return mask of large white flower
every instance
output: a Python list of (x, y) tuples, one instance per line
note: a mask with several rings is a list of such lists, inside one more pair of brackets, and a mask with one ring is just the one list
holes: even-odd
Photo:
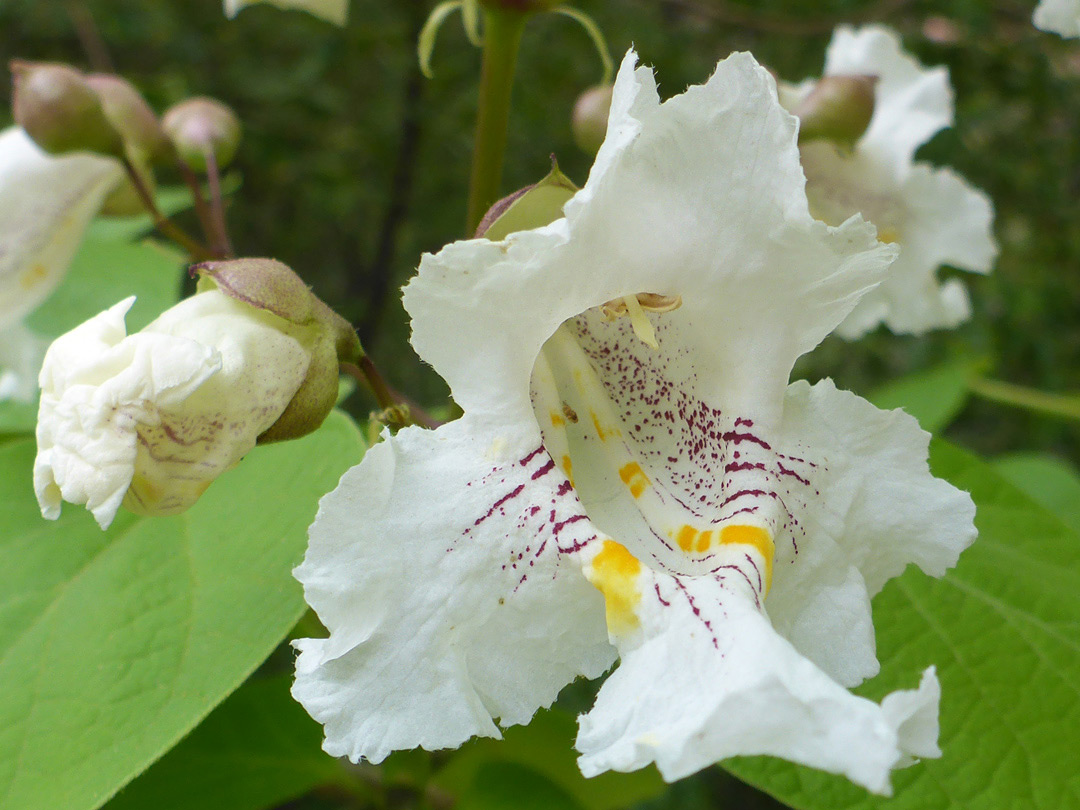
[(331, 636), (300, 641), (294, 694), (326, 729), (326, 751), (378, 762), (394, 749), (447, 747), (527, 720), (576, 676), (596, 677), (620, 659), (579, 728), (580, 767), (588, 775), (655, 764), (672, 780), (734, 754), (772, 754), (845, 775), (874, 791), (888, 792), (890, 770), (919, 756), (936, 756), (938, 683), (929, 669), (917, 690), (893, 693), (878, 705), (846, 690), (877, 671), (869, 598), (910, 562), (940, 576), (974, 537), (971, 500), (927, 471), (927, 436), (902, 412), (884, 412), (828, 383), (787, 385), (793, 362), (823, 339), (882, 277), (896, 249), (876, 242), (872, 227), (856, 217), (833, 229), (809, 214), (792, 118), (778, 105), (773, 79), (745, 53), (722, 61), (711, 80), (661, 104), (652, 74), (629, 54), (616, 80), (608, 133), (586, 185), (564, 208), (565, 219), (499, 240), (463, 240), (425, 257), (405, 296), (417, 352), (447, 380), (465, 416), (432, 432), (409, 428), (379, 444), (322, 500), (298, 578)]
[(46, 299), (61, 281), (77, 251), (90, 220), (97, 214), (108, 192), (120, 182), (123, 173), (119, 162), (82, 152), (58, 157), (46, 154), (20, 128), (12, 127), (0, 132), (0, 378), (0, 396), (31, 400), (37, 391), (34, 383), (42, 354), (39, 341), (23, 327), (20, 321)]
[(1057, 33), (1064, 37), (1080, 37), (1080, 0), (1041, 0), (1034, 13), (1033, 22), (1036, 27), (1045, 31)]
[[(989, 198), (951, 170), (914, 162), (914, 152), (938, 131), (953, 124), (953, 98), (946, 68), (925, 68), (903, 50), (898, 34), (879, 25), (855, 29), (844, 26), (836, 30), (827, 52), (824, 75), (871, 75), (877, 77), (873, 118), (852, 152), (845, 152), (825, 141), (812, 141), (801, 148), (812, 214), (829, 223), (838, 224), (857, 211), (876, 225), (881, 239), (900, 244), (901, 253), (882, 284), (866, 295), (836, 331), (846, 338), (856, 338), (883, 322), (894, 332), (919, 334), (931, 329), (955, 326), (970, 317), (970, 305), (964, 284), (954, 279), (940, 284), (935, 275), (943, 263), (974, 272), (989, 273), (998, 252), (992, 233), (993, 210)], [(787, 87), (784, 96), (789, 107), (811, 89), (812, 81), (797, 87)]]
[(225, 15), (233, 19), (243, 8), (263, 1), (282, 9), (296, 9), (306, 11), (318, 17), (340, 26), (344, 26), (347, 20), (349, 0), (224, 0)]

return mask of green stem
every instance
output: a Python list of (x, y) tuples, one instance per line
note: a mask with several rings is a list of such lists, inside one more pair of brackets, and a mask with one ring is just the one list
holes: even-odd
[(499, 198), (507, 136), (512, 89), (519, 46), (528, 14), (521, 11), (488, 7), (484, 9), (484, 40), (477, 122), (475, 135), (467, 218), (467, 235), (471, 236), (487, 211)]
[(976, 378), (969, 383), (970, 390), (976, 395), (988, 400), (1018, 407), (1043, 414), (1071, 419), (1080, 420), (1080, 396), (1048, 393), (1000, 381)]

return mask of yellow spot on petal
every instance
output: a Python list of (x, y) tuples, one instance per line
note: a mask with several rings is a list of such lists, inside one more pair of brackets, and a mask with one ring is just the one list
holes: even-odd
[(683, 525), (679, 530), (675, 538), (680, 548), (686, 551), (690, 551), (693, 547), (696, 538), (698, 533), (696, 529), (689, 525)]
[(561, 460), (561, 468), (568, 480), (572, 488), (574, 484), (572, 466), (572, 461), (570, 455), (564, 454)]
[(23, 289), (28, 290), (32, 289), (48, 278), (48, 270), (43, 264), (37, 263), (23, 273), (20, 279), (20, 284)]
[(703, 531), (698, 536), (696, 546), (696, 551), (700, 553), (708, 551), (712, 544), (713, 536), (713, 531)]
[(565, 425), (565, 420), (562, 414), (553, 411), (550, 414), (550, 420), (552, 425), (556, 427), (560, 427)]
[(606, 608), (606, 619), (609, 632), (613, 635), (621, 635), (637, 627), (640, 623), (634, 610), (642, 597), (636, 583), (641, 571), (641, 564), (625, 547), (615, 541), (605, 540), (602, 549), (594, 558), (586, 572), (589, 581), (604, 595)]
[(767, 530), (757, 526), (739, 525), (728, 525), (721, 532), (720, 543), (733, 545), (738, 544), (751, 546), (764, 558), (765, 566), (766, 593), (771, 586), (775, 546), (772, 536)]
[(603, 428), (595, 411), (590, 411), (590, 414), (594, 428), (599, 439), (603, 442), (605, 441), (608, 434)]
[(629, 488), (633, 497), (638, 498), (649, 487), (651, 483), (637, 462), (630, 462), (620, 468), (619, 474), (621, 479)]
[(898, 243), (900, 240), (900, 234), (897, 229), (888, 227), (878, 230), (878, 240), (885, 243)]

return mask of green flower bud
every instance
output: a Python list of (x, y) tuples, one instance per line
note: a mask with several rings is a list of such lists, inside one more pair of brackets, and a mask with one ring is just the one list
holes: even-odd
[(598, 151), (605, 138), (613, 91), (613, 85), (599, 85), (588, 89), (579, 96), (575, 104), (572, 116), (572, 129), (575, 142), (585, 153), (594, 154)]
[(877, 77), (865, 75), (834, 75), (822, 77), (797, 107), (795, 113), (800, 119), (800, 141), (827, 140), (848, 148), (853, 147), (869, 126), (874, 110), (874, 94)]
[(521, 189), (503, 198), (494, 204), (483, 217), (475, 233), (475, 237), (499, 241), (514, 232), (542, 227), (561, 217), (564, 204), (579, 190), (562, 172), (554, 162), (552, 170), (539, 182)]
[(199, 291), (215, 288), (229, 297), (275, 315), (308, 331), (309, 339), (305, 342), (311, 354), (307, 375), (276, 422), (258, 436), (259, 443), (298, 438), (318, 428), (336, 403), (340, 362), (356, 362), (363, 355), (359, 339), (350, 325), (316, 296), (296, 273), (284, 264), (271, 259), (249, 259), (209, 262), (192, 266), (191, 273), (200, 275)]
[(12, 107), (15, 120), (44, 151), (54, 155), (83, 151), (118, 157), (124, 154), (122, 137), (108, 119), (98, 96), (78, 70), (66, 65), (54, 63), (35, 63), (13, 60), (10, 64), (13, 80), (13, 94)]
[(116, 130), (120, 133), (133, 157), (151, 161), (161, 161), (171, 153), (170, 144), (158, 118), (148, 103), (133, 85), (121, 77), (107, 74), (89, 74), (84, 79), (98, 96), (105, 114)]
[(163, 120), (164, 130), (183, 160), (196, 170), (206, 171), (206, 153), (212, 153), (219, 168), (225, 168), (234, 158), (241, 140), (241, 122), (232, 110), (220, 102), (207, 97), (197, 97), (180, 102), (166, 111)]

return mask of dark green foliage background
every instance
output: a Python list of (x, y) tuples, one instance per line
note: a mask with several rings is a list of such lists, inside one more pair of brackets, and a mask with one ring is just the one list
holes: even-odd
[[(353, 0), (350, 25), (341, 31), (306, 15), (258, 6), (227, 22), (218, 0), (85, 0), (120, 73), (136, 83), (159, 110), (189, 95), (212, 94), (234, 107), (245, 123), (246, 139), (233, 171), (243, 181), (228, 210), (232, 236), (240, 255), (271, 255), (293, 266), (325, 299), (356, 324), (368, 348), (395, 384), (433, 406), (442, 403), (446, 388), (412, 353), (397, 290), (412, 273), (420, 255), (462, 235), (479, 57), (453, 17), (442, 30), (434, 54), (435, 79), (422, 80), (415, 62), (415, 37), (432, 3), (419, 0)], [(957, 96), (957, 127), (938, 136), (919, 154), (936, 163), (953, 166), (994, 198), (1002, 255), (991, 277), (967, 276), (975, 313), (971, 322), (955, 331), (914, 338), (877, 333), (854, 345), (832, 337), (797, 369), (807, 377), (833, 376), (840, 386), (865, 394), (897, 377), (952, 361), (981, 361), (993, 377), (1050, 391), (1080, 391), (1080, 40), (1065, 41), (1030, 27), (1034, 0), (877, 0), (873, 3), (836, 0), (582, 0), (607, 34), (616, 60), (634, 42), (644, 62), (656, 66), (662, 94), (672, 94), (707, 77), (716, 61), (733, 50), (749, 50), (784, 78), (794, 80), (819, 73), (831, 28), (838, 22), (879, 18), (903, 32), (906, 46), (926, 63), (948, 65)], [(599, 64), (583, 32), (564, 17), (533, 19), (523, 44), (504, 190), (510, 191), (543, 177), (554, 153), (570, 178), (583, 183), (591, 160), (573, 147), (567, 123), (575, 96), (600, 76)], [(1042, 449), (1076, 463), (1080, 449), (1076, 425), (969, 398), (945, 435), (985, 455)], [(88, 64), (65, 3), (59, 0), (0, 0), (0, 56)], [(647, 808), (774, 807), (716, 769), (669, 790)], [(305, 799), (304, 807), (341, 807), (336, 795)], [(361, 416), (374, 405), (358, 393), (348, 405)], [(405, 796), (395, 806), (427, 800)]]

